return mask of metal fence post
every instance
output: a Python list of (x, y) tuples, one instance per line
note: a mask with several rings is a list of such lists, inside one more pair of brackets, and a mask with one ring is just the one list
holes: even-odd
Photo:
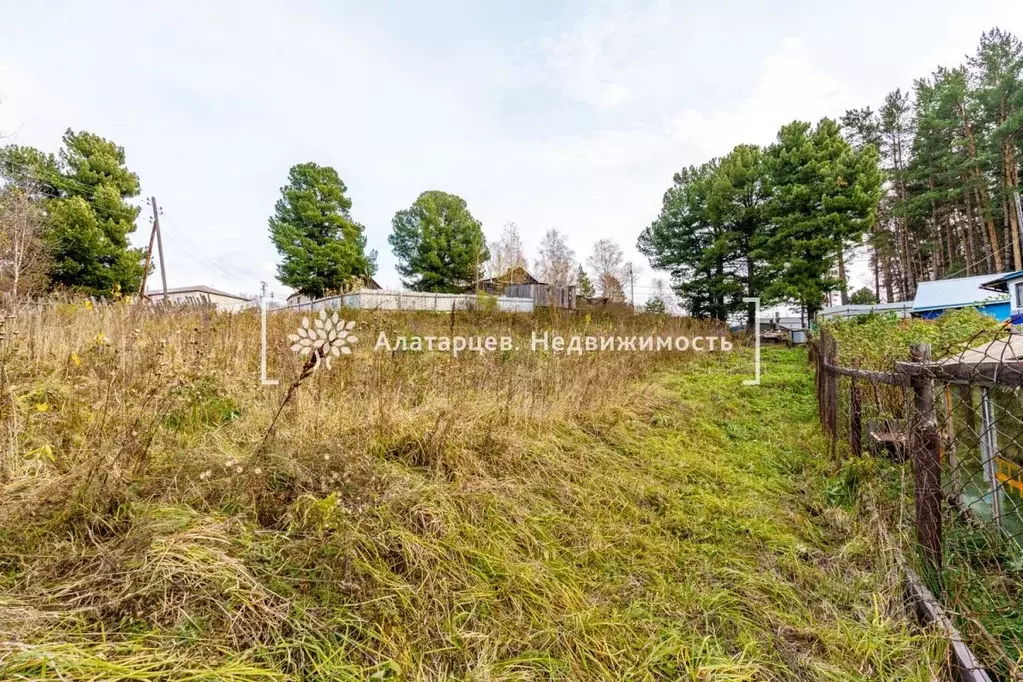
[(1001, 497), (997, 471), (996, 457), (999, 450), (997, 430), (993, 413), (992, 400), (989, 387), (984, 386), (980, 388), (981, 394), (981, 426), (980, 449), (982, 459), (984, 477), (989, 486), (990, 492), (990, 504), (993, 520), (996, 526), (1001, 526)]
[[(911, 383), (914, 395), (913, 419), (910, 448), (914, 475), (915, 521), (918, 542), (923, 556), (935, 578), (940, 577), (942, 568), (942, 529), (941, 508), (940, 438), (938, 433), (934, 405), (933, 381), (924, 374), (913, 375)], [(912, 344), (910, 352), (910, 361), (916, 363), (928, 363), (931, 358), (930, 344)]]

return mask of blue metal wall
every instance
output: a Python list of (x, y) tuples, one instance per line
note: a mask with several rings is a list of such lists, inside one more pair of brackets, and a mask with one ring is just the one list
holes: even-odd
[[(1009, 301), (1001, 301), (993, 303), (975, 306), (977, 310), (999, 321), (1005, 321), (1010, 319), (1010, 305)], [(949, 309), (937, 309), (914, 313), (925, 319), (935, 319)]]

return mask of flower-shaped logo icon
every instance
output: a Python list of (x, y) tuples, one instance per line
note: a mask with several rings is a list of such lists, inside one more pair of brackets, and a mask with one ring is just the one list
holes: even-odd
[(352, 353), (349, 345), (357, 342), (358, 338), (350, 333), (355, 327), (355, 322), (341, 320), (336, 312), (329, 316), (324, 309), (311, 325), (309, 318), (304, 317), (297, 334), (288, 335), (289, 340), (293, 342), (291, 349), (303, 357), (312, 354), (314, 370), (318, 367), (321, 359), (325, 360), (327, 370), (331, 369), (331, 358)]

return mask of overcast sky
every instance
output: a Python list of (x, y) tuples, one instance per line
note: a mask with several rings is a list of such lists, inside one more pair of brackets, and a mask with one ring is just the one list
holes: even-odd
[[(580, 261), (599, 237), (615, 238), (646, 270), (644, 286), (653, 274), (635, 250), (636, 236), (655, 216), (675, 170), (728, 152), (738, 143), (769, 143), (782, 123), (839, 115), (848, 107), (878, 104), (886, 92), (930, 73), (937, 64), (955, 65), (974, 50), (981, 32), (995, 26), (1023, 33), (1023, 3), (1018, 0), (862, 0), (856, 3), (789, 2), (564, 2), (521, 0), (513, 2), (186, 2), (35, 2), (0, 0), (0, 130), (13, 142), (56, 152), (64, 129), (85, 129), (109, 138), (126, 148), (128, 166), (140, 176), (143, 195), (159, 198), (170, 286), (201, 284), (252, 294), (265, 279), (279, 295), (288, 290), (274, 280), (276, 253), (268, 238), (267, 221), (291, 165), (309, 160), (335, 167), (349, 188), (353, 217), (366, 226), (369, 245), (380, 252), (378, 279), (387, 286), (400, 283), (387, 240), (392, 216), (428, 188), (462, 195), (492, 241), (509, 221), (519, 224), (530, 258), (547, 228), (565, 231)], [(133, 239), (139, 246), (147, 239), (150, 211), (145, 210)]]

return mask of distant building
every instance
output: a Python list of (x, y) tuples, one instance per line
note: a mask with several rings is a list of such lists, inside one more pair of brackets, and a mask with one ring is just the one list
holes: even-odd
[(478, 292), (496, 296), (504, 296), (512, 298), (527, 298), (532, 300), (535, 306), (576, 309), (576, 285), (563, 286), (547, 284), (538, 280), (521, 266), (517, 266), (496, 277), (482, 280), (473, 287), (466, 289), (467, 293)]
[(805, 328), (803, 318), (795, 316), (782, 316), (777, 310), (773, 315), (767, 314), (762, 314), (758, 319), (761, 332), (770, 331), (789, 332), (797, 330), (801, 330)]
[(964, 308), (973, 308), (1000, 321), (1007, 321), (1010, 317), (1010, 302), (1007, 294), (985, 287), (998, 281), (992, 279), (992, 274), (972, 277), (948, 279), (919, 283), (913, 303), (912, 315), (928, 319), (934, 319), (949, 310)]
[(543, 284), (529, 273), (524, 267), (517, 266), (508, 270), (499, 276), (481, 280), (473, 287), (466, 289), (467, 293), (477, 292), (484, 293), (491, 295), (504, 295), (506, 286), (514, 285), (532, 285)]
[(246, 297), (229, 293), (203, 285), (196, 285), (186, 287), (168, 288), (165, 299), (163, 289), (152, 290), (146, 291), (147, 298), (158, 304), (164, 301), (174, 304), (204, 306), (212, 306), (219, 310), (239, 310), (254, 305), (254, 301)]
[(818, 320), (824, 319), (847, 318), (871, 314), (894, 314), (897, 318), (902, 319), (910, 317), (913, 311), (914, 304), (911, 300), (906, 302), (835, 306), (823, 308), (817, 315)]
[(1013, 325), (1023, 324), (1023, 270), (1004, 274), (994, 279), (990, 279), (982, 284), (983, 289), (1009, 296), (1009, 319)]
[(585, 296), (581, 294), (576, 294), (576, 304), (577, 308), (600, 308), (607, 307), (611, 302), (610, 297), (602, 296)]
[[(365, 288), (347, 294), (289, 304), (285, 309), (304, 311), (315, 311), (327, 309), (349, 308), (367, 310), (407, 310), (430, 311), (449, 313), (455, 310), (477, 310), (481, 303), (479, 295), (470, 293), (447, 293), (377, 290)], [(507, 312), (517, 312), (530, 313), (534, 310), (533, 300), (528, 298), (516, 298), (505, 296), (496, 296), (491, 299), (494, 309)]]

